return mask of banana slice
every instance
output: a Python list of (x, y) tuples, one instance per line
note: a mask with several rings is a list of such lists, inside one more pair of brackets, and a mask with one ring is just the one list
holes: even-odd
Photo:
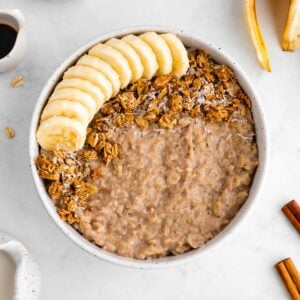
[(120, 89), (120, 79), (118, 73), (106, 62), (94, 56), (88, 55), (84, 55), (78, 60), (77, 65), (82, 66), (86, 66), (92, 68), (101, 73), (109, 80), (113, 88), (113, 96), (117, 95)]
[(111, 39), (104, 44), (106, 44), (112, 47), (122, 53), (127, 60), (130, 66), (132, 73), (132, 77), (131, 82), (134, 82), (141, 78), (143, 74), (144, 70), (144, 68), (141, 60), (139, 56), (135, 50), (128, 44), (120, 39), (113, 38)]
[(107, 100), (112, 96), (113, 92), (112, 85), (106, 77), (101, 73), (92, 68), (85, 66), (73, 66), (66, 71), (63, 78), (80, 78), (88, 81), (97, 86), (103, 92), (105, 99), (106, 100)]
[(92, 97), (88, 94), (77, 89), (71, 88), (65, 88), (63, 89), (55, 90), (53, 94), (49, 97), (48, 103), (55, 102), (59, 100), (64, 100), (71, 101), (79, 103), (85, 107), (89, 112), (89, 116), (90, 116), (89, 120), (91, 120), (94, 116), (97, 111), (97, 108), (96, 103)]
[(158, 63), (155, 55), (150, 46), (146, 43), (140, 38), (136, 36), (132, 35), (128, 35), (124, 37), (123, 36), (122, 40), (129, 44), (138, 54), (140, 56), (144, 69), (143, 77), (144, 77), (149, 80), (150, 79), (155, 75), (158, 69)]
[(81, 123), (86, 127), (88, 126), (90, 118), (89, 112), (86, 107), (85, 107), (81, 104), (73, 101), (59, 100), (47, 104), (43, 111), (43, 112), (41, 116), (41, 121), (44, 121), (52, 117), (58, 116), (62, 116), (77, 120)]
[(91, 83), (88, 81), (78, 78), (73, 78), (69, 79), (65, 79), (58, 83), (55, 89), (56, 90), (64, 89), (66, 88), (70, 88), (77, 89), (90, 95), (94, 99), (95, 103), (96, 101), (97, 111), (101, 108), (105, 101), (103, 92), (96, 86)]
[(89, 55), (95, 56), (105, 61), (112, 66), (119, 75), (120, 76), (121, 84), (121, 88), (125, 88), (128, 85), (132, 78), (132, 72), (130, 68), (129, 64), (125, 57), (117, 50), (108, 45), (100, 43), (95, 46), (89, 50)]
[(159, 75), (163, 75), (170, 74), (172, 70), (173, 59), (172, 56), (171, 52), (167, 44), (163, 38), (161, 36), (154, 32), (147, 32), (143, 34), (139, 36), (139, 37), (147, 43), (151, 48), (155, 54), (156, 56), (159, 67), (158, 72)]
[(172, 54), (173, 60), (172, 74), (178, 77), (185, 75), (189, 67), (189, 61), (187, 51), (185, 47), (179, 38), (176, 37), (176, 35), (169, 33), (165, 34), (161, 34), (161, 36), (165, 41), (169, 47)]
[(283, 35), (282, 46), (283, 50), (290, 51), (294, 51), (298, 48), (300, 47), (300, 1), (298, 0), (291, 0), (286, 24), (285, 27)]
[(246, 23), (251, 39), (256, 51), (257, 56), (261, 66), (267, 71), (271, 73), (271, 69), (269, 57), (266, 45), (264, 41), (263, 36), (260, 29), (256, 13), (256, 0), (244, 0), (244, 15)]
[(46, 150), (50, 150), (61, 149), (65, 151), (76, 151), (82, 148), (84, 144), (86, 135), (86, 128), (83, 124), (76, 120), (66, 117), (61, 116), (57, 116), (48, 119), (42, 122), (39, 127), (37, 131), (37, 140), (41, 147)]

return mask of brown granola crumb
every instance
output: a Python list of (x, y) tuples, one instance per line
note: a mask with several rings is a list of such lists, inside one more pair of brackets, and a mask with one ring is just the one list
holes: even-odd
[(50, 196), (53, 200), (56, 200), (60, 198), (63, 194), (63, 185), (57, 181), (53, 181), (49, 186), (48, 188), (48, 192)]
[(91, 175), (91, 179), (94, 179), (92, 180), (99, 178), (101, 176), (101, 172), (100, 168), (95, 168), (97, 169), (92, 170)]
[(172, 94), (171, 96), (170, 94), (169, 102), (168, 102), (171, 114), (172, 113), (177, 113), (181, 112), (183, 108), (182, 105), (182, 96), (174, 94)]
[(103, 152), (103, 160), (108, 164), (115, 158), (117, 157), (119, 152), (119, 148), (117, 144), (106, 143)]
[(167, 85), (172, 78), (172, 76), (170, 75), (161, 75), (163, 76), (158, 76), (154, 81), (154, 86), (157, 88), (163, 87)]
[(96, 151), (94, 150), (90, 150), (84, 149), (82, 153), (82, 158), (85, 160), (96, 160), (98, 159), (98, 155)]
[(56, 164), (44, 155), (39, 155), (36, 162), (40, 177), (47, 180), (52, 180), (57, 181), (60, 179), (59, 168), (58, 170), (58, 165)]
[(146, 128), (149, 124), (148, 120), (145, 118), (141, 116), (136, 116), (135, 119), (135, 121), (138, 126), (138, 127), (142, 128)]
[(201, 109), (200, 111), (200, 107), (201, 106), (197, 105), (193, 108), (192, 107), (191, 113), (191, 117), (196, 118), (200, 115)]
[(133, 92), (123, 92), (117, 96), (117, 98), (125, 112), (132, 112), (136, 107), (138, 103), (137, 104), (137, 100), (135, 97)]
[(174, 118), (169, 115), (166, 114), (164, 115), (160, 118), (159, 123), (161, 127), (164, 127), (172, 129), (175, 124), (177, 123), (177, 119)]
[(232, 70), (227, 66), (225, 65), (220, 65), (219, 67), (215, 69), (215, 74), (217, 75), (218, 79), (222, 81), (226, 81), (230, 80), (233, 74)]

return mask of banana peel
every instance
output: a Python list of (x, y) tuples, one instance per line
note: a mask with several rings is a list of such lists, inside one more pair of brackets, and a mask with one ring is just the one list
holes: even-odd
[(261, 32), (258, 21), (256, 11), (256, 1), (254, 0), (244, 0), (244, 15), (245, 19), (251, 39), (256, 51), (257, 56), (261, 66), (266, 70), (266, 71), (271, 72), (270, 60), (269, 59), (268, 51)]
[(288, 51), (294, 51), (298, 48), (300, 47), (300, 0), (291, 0), (286, 23), (283, 34), (282, 42), (282, 46), (283, 50)]

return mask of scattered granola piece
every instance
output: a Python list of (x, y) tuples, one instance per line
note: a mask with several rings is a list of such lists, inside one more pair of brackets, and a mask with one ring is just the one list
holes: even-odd
[(170, 111), (173, 115), (173, 113), (177, 113), (181, 112), (183, 108), (182, 105), (182, 97), (180, 95), (172, 94), (169, 99), (168, 103), (169, 105)]
[(144, 116), (144, 119), (150, 122), (155, 122), (157, 119), (157, 114), (155, 112), (149, 111), (151, 112), (147, 112)]
[(91, 175), (91, 179), (94, 180), (100, 177), (101, 176), (101, 172), (100, 168), (98, 168), (93, 170), (92, 169)]
[(163, 87), (167, 85), (167, 84), (172, 78), (172, 76), (170, 75), (161, 75), (163, 76), (158, 76), (154, 81), (154, 86), (157, 88)]
[(208, 64), (209, 60), (209, 58), (208, 54), (203, 51), (199, 51), (199, 54), (197, 56), (196, 61), (197, 59), (197, 64), (201, 67), (203, 67)]
[(90, 150), (84, 149), (82, 153), (82, 158), (85, 160), (96, 160), (98, 159), (98, 155), (96, 151), (94, 150)]
[(162, 127), (163, 127), (167, 128), (172, 129), (175, 124), (176, 126), (177, 120), (177, 119), (167, 114), (166, 114), (162, 116), (159, 121), (159, 125)]
[(138, 103), (137, 104), (137, 100), (135, 97), (133, 92), (121, 92), (117, 97), (117, 98), (125, 112), (132, 112), (136, 107)]
[(233, 74), (233, 72), (228, 66), (224, 65), (220, 65), (219, 67), (215, 69), (215, 74), (217, 75), (218, 79), (222, 81), (226, 81), (230, 80)]
[(40, 177), (47, 180), (51, 180), (58, 181), (60, 178), (60, 176), (57, 164), (56, 164), (44, 155), (39, 155), (37, 158), (37, 166)]
[(63, 192), (63, 185), (57, 181), (53, 181), (49, 186), (48, 188), (48, 192), (50, 196), (53, 200), (57, 200), (58, 199), (62, 196)]
[(134, 123), (134, 118), (133, 114), (128, 112), (129, 113), (122, 114), (118, 114), (115, 118), (115, 124), (120, 127), (120, 126), (124, 126), (127, 127)]
[(67, 222), (72, 225), (73, 223), (77, 223), (79, 221), (78, 218), (74, 217), (74, 214), (66, 209), (58, 209), (58, 213), (62, 220)]
[(191, 117), (196, 118), (200, 115), (200, 110), (201, 112), (200, 107), (198, 104), (197, 107), (196, 105), (193, 109), (192, 107), (191, 113)]
[(104, 148), (103, 151), (103, 159), (108, 165), (112, 160), (118, 156), (119, 150), (118, 145), (116, 144), (106, 143)]
[(141, 116), (136, 116), (135, 119), (135, 121), (138, 126), (138, 127), (142, 128), (146, 128), (149, 124), (149, 121), (143, 117)]
[(200, 78), (197, 78), (193, 80), (193, 87), (197, 89), (198, 90), (200, 90), (202, 86), (202, 82)]

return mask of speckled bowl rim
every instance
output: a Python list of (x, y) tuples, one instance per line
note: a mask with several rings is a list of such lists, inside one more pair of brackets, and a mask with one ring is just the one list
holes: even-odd
[[(45, 85), (40, 95), (33, 112), (31, 123), (29, 141), (29, 145), (30, 165), (35, 185), (39, 195), (46, 209), (59, 228), (76, 244), (91, 254), (108, 262), (123, 266), (134, 268), (145, 269), (160, 268), (169, 266), (173, 266), (202, 257), (214, 248), (227, 240), (246, 218), (256, 202), (262, 186), (266, 171), (268, 152), (268, 143), (265, 116), (257, 95), (253, 86), (243, 71), (231, 57), (224, 53), (222, 49), (204, 41), (192, 34), (187, 34), (180, 30), (166, 27), (154, 26), (140, 26), (138, 27), (131, 27), (111, 32), (103, 35), (85, 44), (68, 57), (54, 72)], [(166, 257), (158, 259), (146, 260), (140, 260), (123, 257), (103, 250), (87, 240), (81, 235), (71, 226), (61, 220), (56, 211), (55, 207), (46, 191), (45, 186), (38, 174), (35, 163), (39, 148), (35, 136), (41, 112), (54, 86), (62, 76), (63, 72), (91, 47), (97, 43), (105, 41), (113, 37), (119, 37), (130, 33), (134, 34), (146, 31), (169, 32), (177, 34), (182, 41), (188, 46), (204, 50), (210, 54), (217, 62), (229, 65), (234, 71), (239, 83), (252, 100), (252, 111), (254, 116), (259, 152), (259, 166), (256, 172), (248, 199), (228, 226), (215, 237), (201, 248), (192, 250), (182, 255)], [(230, 247), (230, 243), (227, 243), (227, 247)]]

